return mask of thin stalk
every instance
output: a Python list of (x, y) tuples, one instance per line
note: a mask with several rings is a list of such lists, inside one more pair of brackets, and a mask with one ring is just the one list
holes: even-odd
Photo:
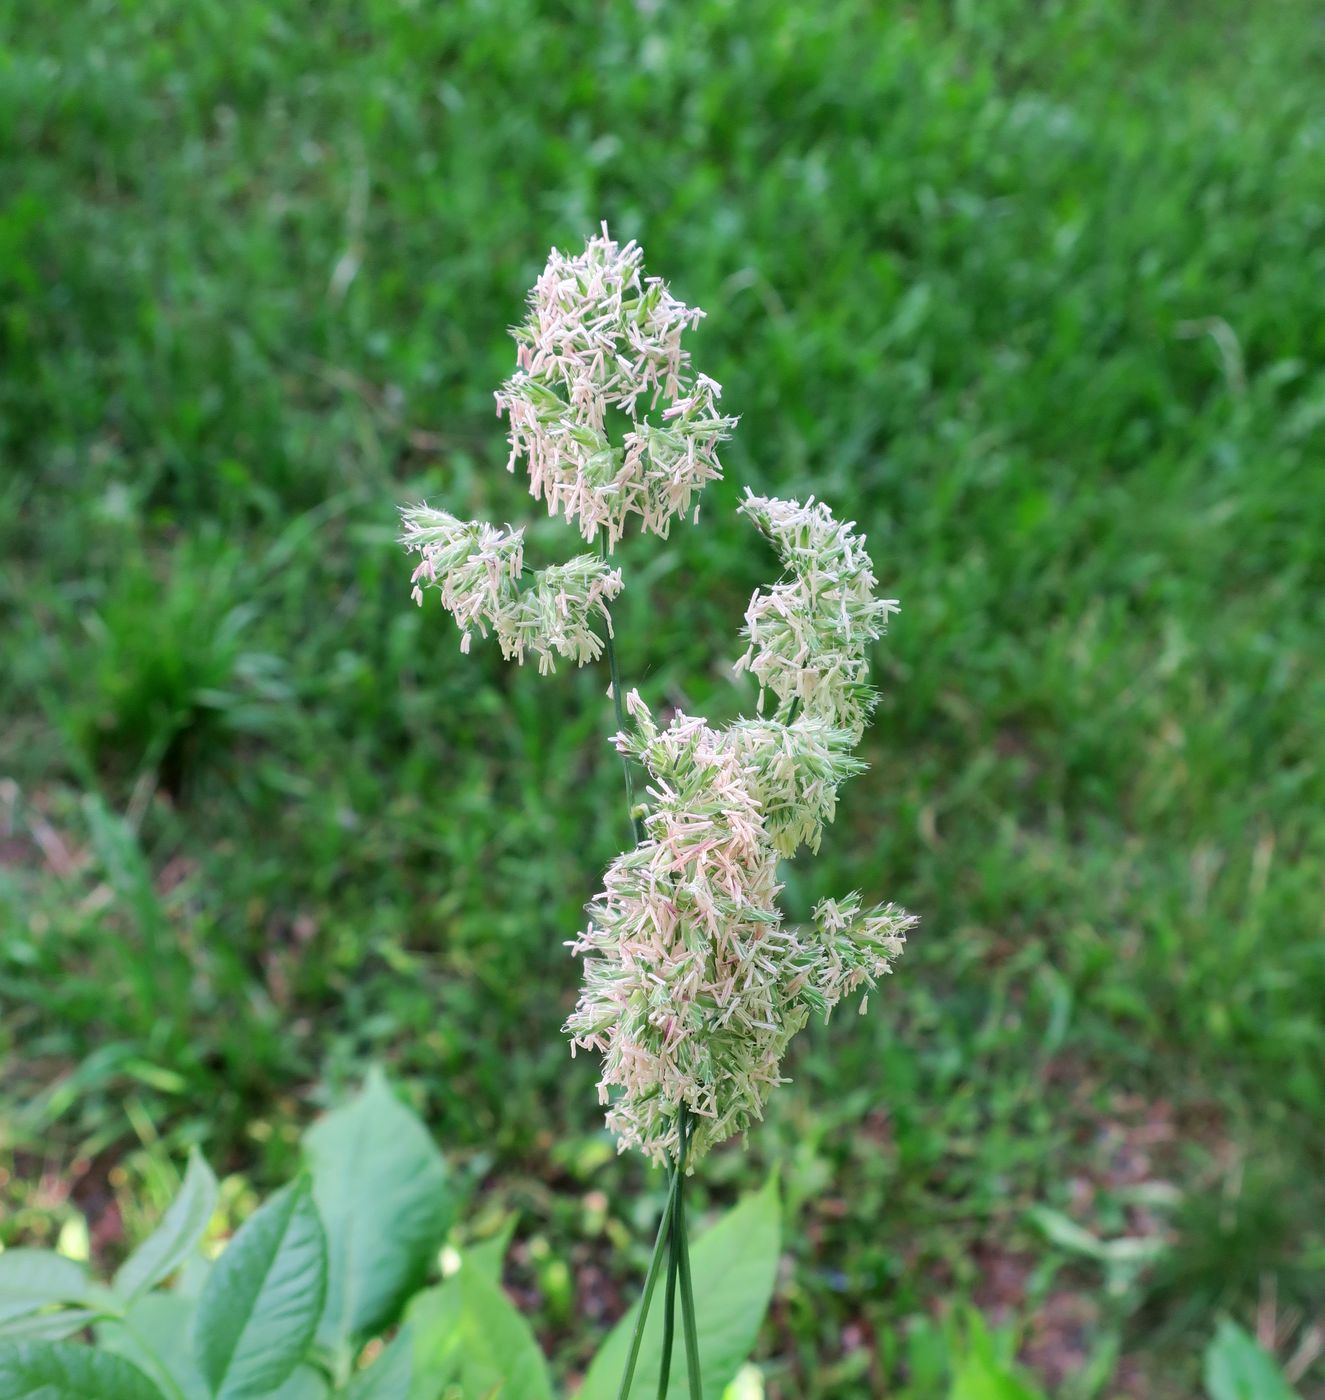
[(668, 1242), (673, 1213), (673, 1193), (669, 1191), (647, 1273), (632, 1337), (625, 1370), (618, 1392), (617, 1400), (628, 1400), (644, 1332), (645, 1325), (660, 1267), (663, 1247)]
[[(626, 725), (620, 675), (610, 615), (607, 621), (605, 643), (608, 660), (617, 727), (619, 732), (625, 732)], [(622, 753), (622, 764), (630, 819), (636, 843), (642, 842), (644, 838), (643, 826), (635, 811), (634, 784), (628, 756)], [(600, 535), (600, 556), (605, 562), (608, 557), (606, 532)]]
[[(666, 1400), (670, 1377), (672, 1356), (674, 1347), (676, 1290), (679, 1259), (677, 1243), (677, 1232), (674, 1227), (669, 1233), (668, 1269), (664, 1302), (662, 1349), (657, 1400)], [(673, 1202), (673, 1225), (675, 1222), (675, 1204), (681, 1178), (679, 1157), (670, 1188)]]
[[(680, 1283), (683, 1327), (685, 1335), (691, 1400), (702, 1400), (693, 1294), (687, 1244), (685, 1237), (683, 1192), (690, 1111), (684, 1103), (679, 1110), (679, 1143), (668, 1195), (648, 1269), (617, 1400), (628, 1400), (660, 1265), (663, 1244), (668, 1246), (668, 1265), (663, 1324), (663, 1351), (660, 1369), (658, 1400), (666, 1400), (674, 1342), (676, 1291)], [(626, 721), (616, 649), (609, 616), (605, 639), (618, 732), (625, 731)], [(621, 755), (630, 820), (637, 843), (645, 840), (644, 823), (636, 816), (633, 775), (627, 755)], [(600, 557), (608, 559), (606, 534), (600, 536)]]
[(683, 1191), (684, 1172), (683, 1165), (687, 1145), (690, 1111), (684, 1103), (681, 1108), (682, 1168), (678, 1175), (677, 1198), (672, 1222), (679, 1255), (678, 1267), (682, 1321), (686, 1352), (688, 1388), (691, 1400), (703, 1400), (703, 1389), (698, 1348), (696, 1315), (685, 1219)]
[(673, 1217), (669, 1243), (669, 1263), (664, 1318), (663, 1344), (658, 1393), (658, 1400), (665, 1400), (669, 1383), (675, 1331), (675, 1296), (683, 1238), (677, 1228), (678, 1212), (683, 1208), (682, 1197), (685, 1175), (685, 1160), (688, 1143), (685, 1134), (685, 1126), (688, 1120), (689, 1109), (683, 1104), (680, 1113), (678, 1143), (671, 1184)]

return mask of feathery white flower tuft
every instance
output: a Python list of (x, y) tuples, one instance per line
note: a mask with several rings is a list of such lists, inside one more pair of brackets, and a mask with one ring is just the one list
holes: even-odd
[(623, 536), (630, 515), (639, 516), (641, 530), (666, 537), (673, 516), (689, 512), (701, 487), (722, 474), (716, 451), (737, 420), (719, 412), (720, 385), (703, 374), (693, 374), (680, 339), (705, 313), (674, 298), (660, 279), (642, 277), (642, 250), (633, 242), (618, 246), (603, 224), (602, 236), (589, 240), (582, 254), (572, 258), (554, 249), (530, 296), (526, 324), (514, 329), (519, 369), (496, 395), (498, 413), (509, 414), (510, 470), (523, 458), (529, 473), (531, 494), (568, 521), (577, 520), (585, 540), (605, 530), (609, 549)]
[[(810, 936), (785, 925), (776, 903), (778, 847), (767, 825), (765, 806), (779, 770), (759, 725), (715, 731), (701, 719), (678, 715), (660, 732), (636, 691), (627, 700), (635, 727), (617, 738), (618, 749), (642, 763), (651, 777), (645, 839), (613, 862), (589, 911), (590, 922), (572, 946), (586, 957), (582, 995), (566, 1027), (573, 1044), (603, 1054), (599, 1093), (622, 1150), (635, 1146), (659, 1161), (678, 1148), (678, 1111), (683, 1102), (695, 1113), (690, 1161), (761, 1117), (768, 1094), (781, 1080), (779, 1064), (789, 1042), (813, 1010), (827, 1014), (840, 998), (887, 971), (887, 958), (898, 954), (908, 917), (892, 910), (861, 915), (858, 898), (820, 905)], [(792, 789), (808, 767), (792, 741)], [(795, 806), (794, 799), (778, 789), (778, 803)]]
[(854, 532), (853, 522), (838, 523), (825, 503), (787, 501), (756, 496), (748, 491), (740, 508), (773, 544), (786, 571), (783, 580), (752, 595), (743, 635), (749, 645), (735, 669), (751, 671), (763, 691), (772, 690), (788, 714), (793, 701), (803, 713), (816, 716), (849, 733), (852, 745), (858, 743), (877, 698), (868, 682), (867, 648), (883, 634), (888, 616), (899, 608), (896, 600), (877, 598), (875, 579), (863, 536)]
[(595, 556), (583, 555), (531, 574), (529, 583), (522, 587), (524, 531), (495, 527), (483, 521), (461, 521), (448, 513), (421, 505), (402, 510), (404, 547), (421, 555), (412, 578), (414, 600), (422, 605), (424, 584), (434, 585), (462, 631), (461, 650), (468, 652), (474, 629), (483, 637), (495, 632), (505, 658), (522, 663), (528, 650), (538, 658), (540, 673), (554, 671), (557, 654), (582, 665), (599, 657), (603, 644), (592, 625), (600, 616), (610, 632), (610, 618), (606, 604), (622, 590), (622, 573)]

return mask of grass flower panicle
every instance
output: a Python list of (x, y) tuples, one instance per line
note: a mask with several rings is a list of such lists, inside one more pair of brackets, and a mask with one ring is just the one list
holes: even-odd
[(571, 258), (555, 249), (531, 293), (527, 320), (512, 332), (517, 342), (517, 371), (496, 395), (498, 412), (509, 416), (510, 471), (523, 459), (529, 474), (531, 494), (569, 522), (576, 520), (587, 541), (604, 529), (609, 550), (622, 538), (630, 516), (639, 516), (641, 530), (666, 537), (672, 517), (690, 512), (699, 490), (722, 473), (716, 450), (737, 421), (719, 412), (720, 386), (708, 376), (692, 373), (682, 338), (705, 314), (675, 299), (660, 279), (642, 277), (642, 252), (635, 242), (618, 245), (604, 227), (581, 254)]
[[(523, 533), (420, 506), (403, 511), (403, 545), (420, 556), (412, 580), (415, 601), (434, 586), (469, 647), (473, 631), (495, 634), (507, 659), (536, 655), (542, 673), (561, 655), (583, 665), (607, 651), (635, 845), (612, 861), (571, 949), (584, 958), (581, 993), (563, 1028), (572, 1046), (601, 1056), (598, 1094), (620, 1151), (634, 1148), (672, 1168), (672, 1183), (653, 1251), (619, 1394), (628, 1397), (664, 1248), (669, 1255), (661, 1393), (665, 1393), (679, 1288), (689, 1389), (703, 1389), (684, 1215), (684, 1177), (708, 1151), (762, 1118), (789, 1043), (813, 1013), (827, 1017), (841, 1000), (887, 975), (915, 920), (892, 905), (864, 908), (859, 894), (818, 903), (811, 926), (788, 925), (779, 906), (779, 861), (806, 846), (817, 852), (843, 782), (865, 766), (853, 753), (874, 704), (866, 655), (897, 603), (879, 598), (864, 538), (822, 504), (747, 495), (740, 508), (774, 545), (785, 573), (771, 588), (755, 591), (745, 616), (746, 652), (737, 664), (759, 682), (759, 714), (721, 727), (678, 711), (661, 727), (636, 690), (623, 699), (608, 606), (622, 590), (622, 574), (606, 562), (634, 515), (642, 531), (667, 536), (672, 518), (693, 511), (698, 490), (722, 474), (715, 450), (737, 421), (719, 412), (720, 385), (691, 369), (681, 338), (704, 314), (676, 300), (658, 278), (643, 278), (641, 249), (612, 241), (605, 225), (576, 258), (553, 249), (515, 336), (518, 368), (495, 397), (509, 421), (509, 470), (526, 461), (530, 492), (601, 548), (533, 573), (525, 567)], [(636, 804), (634, 764), (648, 775), (643, 801)], [(773, 716), (763, 713), (768, 691), (779, 701)]]
[[(913, 920), (891, 906), (865, 910), (858, 895), (819, 904), (812, 927), (788, 926), (778, 905), (780, 859), (819, 845), (842, 783), (865, 767), (853, 753), (873, 704), (866, 654), (897, 604), (878, 597), (864, 538), (822, 504), (747, 494), (740, 508), (775, 546), (785, 574), (750, 600), (743, 634), (748, 648), (738, 664), (760, 683), (760, 715), (721, 727), (679, 712), (661, 727), (636, 691), (629, 692), (616, 745), (625, 759), (628, 797), (635, 763), (648, 775), (645, 799), (635, 810), (637, 843), (612, 862), (572, 949), (585, 956), (582, 993), (565, 1029), (573, 1045), (602, 1055), (599, 1095), (620, 1146), (675, 1160), (685, 1142), (687, 1166), (761, 1116), (788, 1044), (812, 1012), (823, 1014), (888, 971)], [(718, 412), (720, 386), (692, 370), (681, 338), (703, 316), (644, 273), (637, 244), (617, 245), (604, 230), (573, 258), (554, 250), (530, 297), (527, 321), (515, 330), (519, 368), (496, 397), (509, 419), (510, 462), (527, 461), (531, 493), (606, 548), (535, 572), (524, 565), (524, 532), (419, 506), (403, 511), (403, 544), (419, 556), (412, 580), (416, 601), (432, 586), (470, 644), (473, 632), (495, 635), (507, 659), (535, 656), (544, 673), (562, 656), (584, 665), (612, 644), (610, 604), (622, 590), (622, 574), (605, 560), (634, 515), (643, 531), (666, 535), (672, 518), (692, 510), (698, 489), (721, 473), (715, 449), (736, 421)], [(774, 715), (762, 713), (769, 690), (779, 701)]]

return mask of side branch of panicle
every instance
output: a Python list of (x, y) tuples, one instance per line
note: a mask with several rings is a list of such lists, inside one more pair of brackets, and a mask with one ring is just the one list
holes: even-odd
[(561, 656), (582, 665), (599, 657), (603, 644), (593, 625), (600, 617), (610, 630), (607, 603), (622, 591), (621, 571), (588, 553), (523, 577), (523, 531), (496, 527), (481, 521), (462, 521), (444, 512), (421, 505), (403, 510), (403, 545), (420, 556), (412, 578), (414, 599), (422, 605), (424, 586), (434, 587), (462, 631), (461, 650), (468, 652), (474, 630), (482, 637), (495, 633), (504, 656), (522, 663), (527, 651), (536, 656), (542, 674), (555, 670), (555, 657)]
[(789, 713), (794, 701), (802, 713), (817, 716), (850, 734), (852, 745), (858, 743), (877, 697), (868, 683), (867, 648), (883, 634), (888, 616), (899, 608), (896, 600), (876, 597), (876, 583), (864, 536), (855, 532), (853, 522), (837, 522), (825, 503), (786, 501), (747, 494), (740, 508), (772, 543), (784, 568), (783, 578), (769, 588), (756, 591), (747, 609), (743, 634), (748, 646), (736, 669), (750, 671), (763, 691), (771, 691), (780, 703), (780, 713)]

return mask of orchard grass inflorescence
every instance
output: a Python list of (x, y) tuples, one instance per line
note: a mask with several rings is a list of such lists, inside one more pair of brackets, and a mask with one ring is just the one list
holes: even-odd
[[(420, 557), (412, 578), (414, 600), (434, 587), (470, 649), (473, 632), (495, 635), (507, 660), (533, 653), (546, 673), (559, 655), (583, 665), (608, 650), (636, 845), (613, 861), (572, 950), (586, 958), (582, 994), (565, 1028), (572, 1045), (602, 1055), (599, 1096), (619, 1145), (673, 1164), (673, 1181), (638, 1320), (642, 1327), (665, 1243), (669, 1247), (668, 1336), (679, 1286), (688, 1365), (697, 1374), (681, 1183), (706, 1152), (761, 1118), (788, 1043), (814, 1011), (826, 1016), (843, 999), (888, 973), (915, 919), (891, 905), (866, 907), (858, 894), (820, 901), (807, 929), (786, 924), (777, 903), (779, 861), (806, 845), (817, 850), (842, 782), (864, 766), (853, 755), (875, 703), (867, 655), (898, 603), (879, 597), (864, 538), (823, 504), (747, 495), (740, 508), (774, 546), (785, 573), (750, 600), (743, 635), (748, 647), (737, 666), (759, 682), (759, 716), (718, 727), (678, 711), (662, 726), (635, 689), (622, 701), (608, 604), (623, 590), (622, 574), (606, 561), (635, 516), (641, 532), (666, 536), (674, 516), (698, 513), (697, 492), (722, 473), (715, 450), (736, 422), (716, 412), (721, 387), (691, 369), (681, 336), (704, 314), (677, 301), (658, 278), (643, 278), (640, 247), (615, 243), (604, 228), (576, 258), (554, 250), (530, 297), (530, 318), (515, 330), (519, 368), (496, 397), (509, 418), (510, 468), (525, 463), (531, 492), (600, 550), (535, 572), (524, 563), (523, 532), (420, 505), (403, 510), (403, 545)], [(631, 763), (648, 775), (644, 801), (635, 805)], [(639, 1334), (621, 1388), (628, 1392)]]

